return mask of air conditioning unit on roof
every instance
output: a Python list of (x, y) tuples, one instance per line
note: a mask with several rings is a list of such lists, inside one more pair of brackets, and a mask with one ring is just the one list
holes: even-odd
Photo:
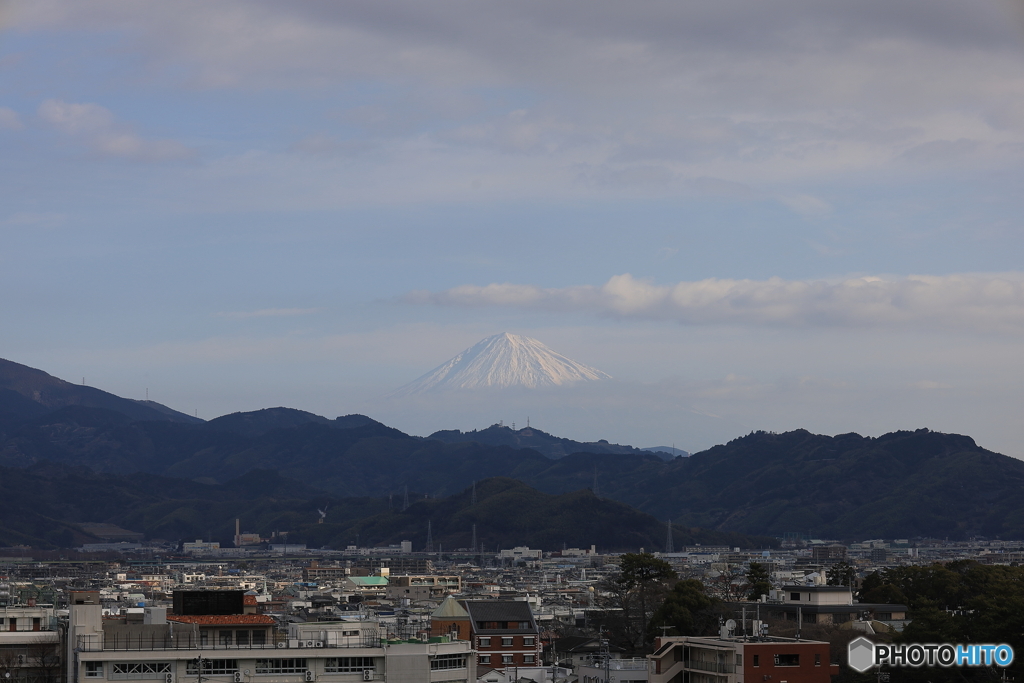
[(374, 677), (374, 670), (370, 669), (364, 669), (362, 673), (363, 673), (363, 681), (372, 681)]
[(325, 644), (321, 641), (314, 641), (314, 647), (318, 648), (322, 648), (324, 645)]
[(287, 643), (282, 641), (283, 642), (278, 642), (276, 646), (278, 648), (285, 648), (287, 647)]

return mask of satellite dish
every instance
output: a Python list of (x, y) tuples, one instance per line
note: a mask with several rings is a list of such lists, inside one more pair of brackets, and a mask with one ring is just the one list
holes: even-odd
[(725, 622), (725, 627), (726, 631), (730, 634), (734, 633), (737, 625), (737, 621), (730, 619)]

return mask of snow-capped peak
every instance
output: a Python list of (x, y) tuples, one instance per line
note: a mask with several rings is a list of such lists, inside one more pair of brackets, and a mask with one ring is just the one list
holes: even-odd
[(526, 387), (530, 388), (571, 384), (576, 382), (611, 378), (607, 374), (558, 354), (539, 341), (528, 337), (507, 333), (502, 333), (484, 339), (420, 378), (394, 392), (392, 396), (407, 395), (454, 389), (476, 389), (488, 387)]

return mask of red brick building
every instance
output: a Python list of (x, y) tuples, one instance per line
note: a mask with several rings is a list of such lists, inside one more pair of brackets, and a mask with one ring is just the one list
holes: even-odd
[(522, 667), (537, 666), (541, 664), (541, 646), (538, 627), (528, 603), (521, 601), (457, 601), (449, 597), (432, 613), (431, 634), (435, 636), (448, 635), (461, 640), (470, 640), (477, 651), (477, 662), (480, 667), (488, 667), (501, 670), (510, 667), (518, 666)]
[(768, 636), (760, 639), (737, 637), (720, 638), (708, 637), (672, 637), (655, 639), (655, 653), (647, 657), (651, 661), (649, 683), (830, 683), (830, 676), (839, 674), (839, 666), (831, 664), (829, 643)]

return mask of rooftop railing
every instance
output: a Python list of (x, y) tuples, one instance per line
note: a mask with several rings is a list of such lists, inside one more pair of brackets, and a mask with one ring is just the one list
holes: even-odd
[(206, 650), (217, 651), (300, 649), (376, 648), (381, 646), (382, 641), (377, 633), (369, 633), (362, 636), (341, 638), (336, 642), (317, 640), (301, 640), (290, 638), (283, 634), (274, 634), (263, 642), (233, 643), (219, 642), (213, 638), (203, 639), (192, 633), (178, 633), (173, 636), (139, 633), (115, 633), (102, 636), (94, 635), (81, 635), (77, 637), (76, 645), (78, 650), (83, 652), (110, 651)]

